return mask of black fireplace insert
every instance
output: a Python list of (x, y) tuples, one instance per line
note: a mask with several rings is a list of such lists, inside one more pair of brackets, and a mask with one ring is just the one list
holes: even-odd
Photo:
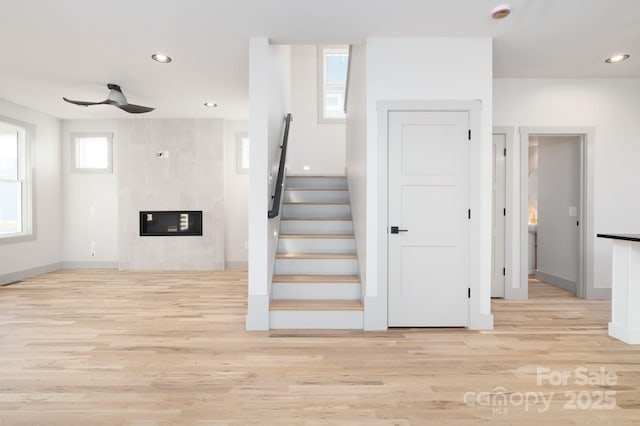
[(140, 211), (140, 236), (202, 236), (202, 211)]

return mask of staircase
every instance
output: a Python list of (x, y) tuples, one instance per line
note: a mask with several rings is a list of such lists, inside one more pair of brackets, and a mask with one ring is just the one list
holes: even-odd
[(361, 300), (361, 288), (346, 177), (342, 176), (287, 176), (282, 207), (282, 214), (272, 287), (272, 298), (270, 306), (270, 329), (363, 329), (363, 308)]

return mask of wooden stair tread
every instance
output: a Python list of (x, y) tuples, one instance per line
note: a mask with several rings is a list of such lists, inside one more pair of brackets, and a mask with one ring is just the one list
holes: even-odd
[(270, 308), (271, 311), (349, 311), (363, 311), (363, 306), (360, 300), (311, 300), (289, 299), (279, 299), (271, 301)]
[(354, 234), (280, 234), (279, 237), (285, 239), (289, 238), (290, 239), (301, 239), (305, 238), (314, 239), (354, 239)]
[(357, 259), (356, 253), (278, 253), (275, 258), (282, 259)]
[(360, 277), (357, 275), (304, 275), (282, 274), (273, 275), (272, 283), (277, 283), (351, 283), (360, 283)]
[(347, 189), (345, 188), (332, 188), (324, 187), (320, 188), (312, 187), (305, 188), (307, 187), (294, 187), (290, 188), (285, 188), (285, 191), (347, 191)]
[(352, 217), (282, 217), (281, 220), (296, 221), (352, 221)]
[(346, 178), (346, 176), (344, 175), (287, 175), (287, 178)]
[(330, 202), (324, 201), (306, 201), (304, 202), (283, 202), (284, 205), (348, 205), (351, 204), (347, 201), (328, 201)]

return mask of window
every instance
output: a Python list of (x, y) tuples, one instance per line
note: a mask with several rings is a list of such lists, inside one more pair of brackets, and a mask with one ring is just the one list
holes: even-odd
[(347, 46), (318, 46), (318, 59), (319, 73), (318, 77), (319, 85), (319, 122), (342, 122), (345, 118), (345, 95), (347, 78), (349, 55), (349, 50)]
[(247, 132), (237, 133), (236, 160), (237, 164), (236, 173), (248, 173), (249, 167), (249, 137)]
[(29, 138), (33, 128), (29, 125), (0, 117), (0, 242), (13, 241), (17, 238), (28, 237), (32, 235), (32, 177), (29, 154)]
[(80, 173), (112, 173), (112, 133), (75, 133), (71, 135), (71, 168), (73, 172)]

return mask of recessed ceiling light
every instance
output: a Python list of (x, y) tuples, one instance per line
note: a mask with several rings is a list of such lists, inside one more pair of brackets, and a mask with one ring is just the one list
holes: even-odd
[(509, 5), (503, 5), (497, 7), (492, 10), (491, 17), (494, 19), (499, 20), (505, 18), (510, 14), (511, 10)]
[(205, 107), (209, 107), (213, 108), (219, 106), (215, 103), (211, 102), (205, 102), (204, 105)]
[(606, 59), (605, 62), (608, 63), (616, 63), (621, 62), (629, 58), (631, 56), (628, 54), (618, 54), (620, 55), (615, 55)]
[(160, 63), (169, 63), (172, 61), (171, 57), (168, 56), (163, 54), (157, 53), (151, 56), (153, 60), (154, 60)]

